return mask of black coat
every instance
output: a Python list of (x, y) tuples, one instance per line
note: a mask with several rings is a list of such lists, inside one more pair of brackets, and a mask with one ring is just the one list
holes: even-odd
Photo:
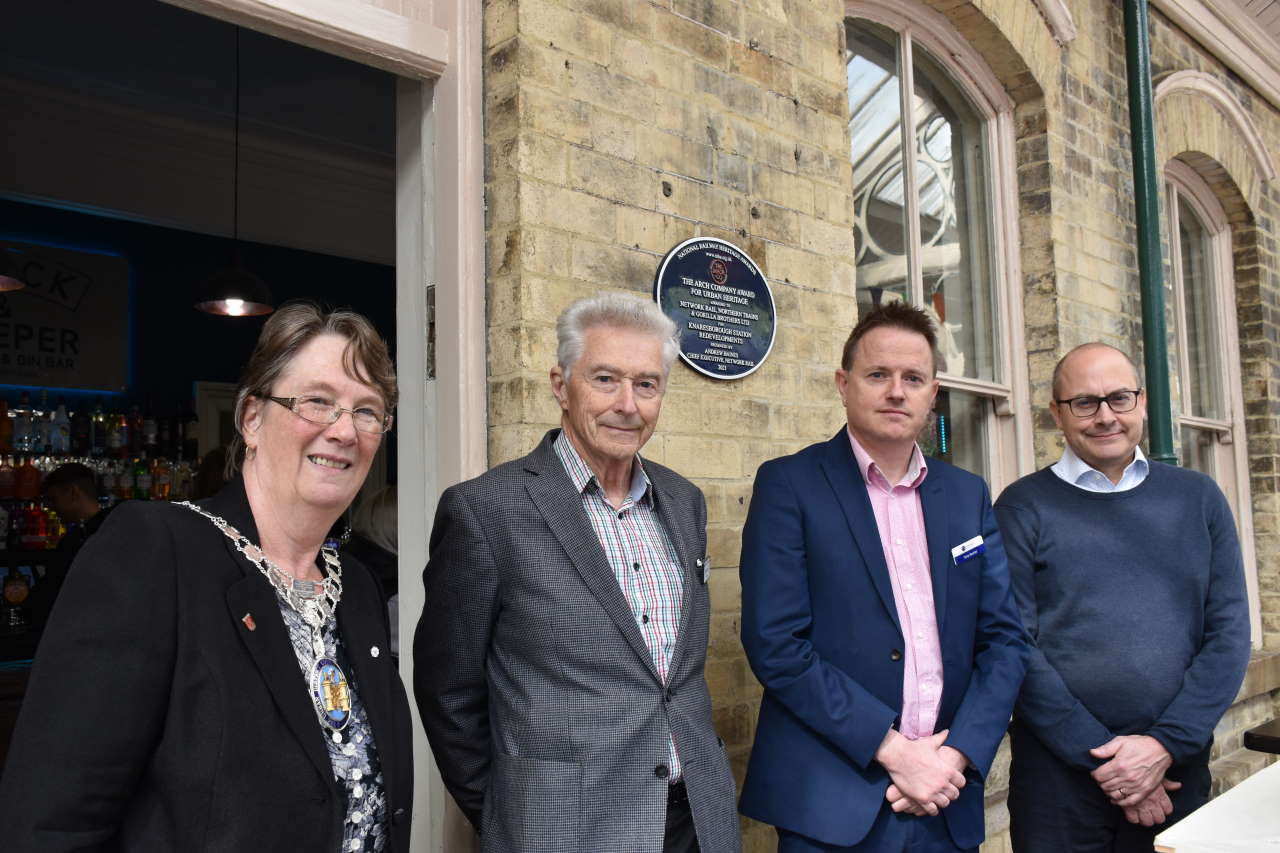
[[(0, 786), (0, 846), (10, 853), (69, 851), (339, 851), (346, 797), (333, 775), (321, 730), (270, 584), (205, 517), (169, 503), (132, 502), (118, 508), (80, 552), (43, 637)], [(344, 561), (343, 595), (336, 614), (353, 672), (349, 673), (366, 707), (383, 769), (394, 852), (407, 852), (412, 793), (411, 724), (404, 690), (390, 660), (386, 611), (371, 574), (356, 561)], [(257, 534), (241, 480), (201, 504), (257, 542)]]

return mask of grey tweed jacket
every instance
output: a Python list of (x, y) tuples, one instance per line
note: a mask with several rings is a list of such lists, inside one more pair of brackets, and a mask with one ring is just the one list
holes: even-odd
[(570, 480), (551, 445), (559, 430), (552, 430), (531, 454), (447, 490), (440, 500), (424, 576), (427, 603), (416, 631), (414, 684), (417, 703), (444, 783), (480, 833), (485, 853), (661, 853), (667, 797), (668, 734), (672, 735), (680, 756), (701, 853), (737, 853), (741, 850), (734, 783), (722, 742), (714, 731), (704, 669), (710, 601), (704, 573), (706, 507), (699, 488), (663, 466), (645, 461), (659, 513), (686, 570), (682, 618), (667, 685), (661, 684), (638, 626)]

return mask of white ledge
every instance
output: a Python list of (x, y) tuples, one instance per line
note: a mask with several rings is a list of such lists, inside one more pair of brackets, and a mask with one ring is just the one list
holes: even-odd
[(1189, 70), (1170, 73), (1161, 79), (1154, 89), (1154, 98), (1157, 108), (1162, 100), (1175, 93), (1182, 93), (1207, 98), (1238, 132), (1259, 175), (1264, 182), (1272, 182), (1276, 176), (1276, 167), (1256, 126), (1235, 97), (1219, 79), (1204, 72)]
[(1064, 0), (1032, 0), (1045, 21), (1051, 34), (1059, 46), (1065, 46), (1076, 38), (1077, 32), (1073, 17)]
[(1275, 107), (1280, 108), (1280, 47), (1246, 11), (1225, 0), (1151, 0), (1152, 4), (1246, 82)]

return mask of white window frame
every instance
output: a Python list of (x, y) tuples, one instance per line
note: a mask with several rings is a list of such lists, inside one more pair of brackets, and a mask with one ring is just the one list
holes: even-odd
[[(1166, 232), (1175, 318), (1172, 347), (1176, 359), (1181, 410), (1175, 416), (1175, 428), (1180, 439), (1183, 425), (1216, 435), (1213, 452), (1216, 471), (1228, 471), (1227, 483), (1219, 481), (1235, 515), (1245, 569), (1250, 611), (1251, 636), (1254, 648), (1261, 648), (1262, 630), (1252, 512), (1250, 476), (1240, 361), (1230, 224), (1221, 203), (1203, 178), (1190, 166), (1176, 158), (1165, 165)], [(1191, 374), (1187, 342), (1187, 314), (1179, 236), (1180, 214), (1176, 201), (1179, 197), (1193, 209), (1208, 233), (1206, 267), (1209, 271), (1215, 334), (1223, 352), (1219, 374), (1213, 378), (1223, 390), (1224, 418), (1211, 419), (1183, 413), (1191, 407)]]
[[(895, 31), (902, 62), (899, 87), (901, 116), (911, 117), (914, 71), (910, 43), (922, 45), (965, 94), (982, 121), (986, 155), (987, 199), (991, 207), (989, 232), (994, 298), (992, 321), (998, 382), (940, 373), (941, 388), (972, 393), (989, 401), (986, 432), (990, 487), (994, 495), (1022, 475), (1034, 470), (1028, 372), (1023, 327), (1013, 102), (979, 52), (962, 37), (945, 17), (917, 0), (845, 0), (845, 19), (863, 19)], [(915, 170), (913, 122), (902, 120), (905, 215), (907, 224), (907, 266), (908, 300), (912, 305), (925, 305), (923, 278), (919, 255), (911, 248), (921, 245)]]

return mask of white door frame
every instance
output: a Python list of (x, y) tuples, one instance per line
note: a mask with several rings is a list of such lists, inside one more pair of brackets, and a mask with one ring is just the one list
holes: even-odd
[[(358, 0), (164, 0), (169, 3), (401, 75), (397, 88), (396, 265), (397, 362), (401, 397), (398, 409), (398, 469), (401, 674), (412, 695), (412, 635), (424, 600), (420, 573), (426, 561), (428, 536), (438, 494), (445, 487), (483, 472), (487, 466), (487, 444), (481, 56), (482, 7), (471, 0), (404, 0), (407, 16)], [(442, 786), (414, 708), (415, 791), (412, 850), (457, 853), (472, 848), (473, 835)], [(428, 377), (426, 336), (431, 323), (435, 328), (435, 377)]]

